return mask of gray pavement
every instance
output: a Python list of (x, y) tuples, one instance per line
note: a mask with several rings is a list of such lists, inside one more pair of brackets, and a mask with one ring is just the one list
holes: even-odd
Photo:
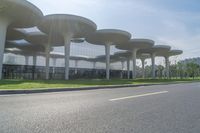
[(189, 83), (187, 84), (161, 85), (141, 87), (94, 90), (83, 91), (67, 92), (51, 93), (12, 95), (0, 95), (0, 133), (200, 133), (200, 83)]

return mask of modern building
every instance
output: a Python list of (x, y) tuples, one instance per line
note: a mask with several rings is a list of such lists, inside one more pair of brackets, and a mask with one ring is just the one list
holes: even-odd
[[(171, 47), (167, 45), (156, 45), (156, 42), (150, 39), (140, 38), (135, 38), (131, 39), (132, 35), (129, 32), (122, 29), (97, 29), (97, 25), (91, 20), (87, 18), (79, 16), (67, 14), (51, 14), (43, 17), (43, 13), (36, 6), (25, 0), (7, 0), (0, 3), (1, 8), (0, 15), (0, 79), (5, 78), (39, 79), (65, 79), (65, 80), (77, 78), (104, 78), (108, 80), (111, 78), (122, 78), (124, 73), (128, 76), (126, 76), (129, 80), (132, 72), (132, 79), (137, 78), (136, 70), (137, 66), (137, 59), (142, 60), (142, 77), (145, 78), (144, 63), (146, 59), (150, 58), (152, 63), (152, 78), (156, 78), (155, 71), (155, 57), (160, 56), (165, 57), (166, 63), (167, 77), (169, 77), (169, 57), (172, 56), (182, 54), (182, 50), (171, 50)], [(13, 54), (17, 56), (19, 55), (24, 57), (25, 65), (12, 63), (13, 64), (3, 64), (3, 60), (4, 54)], [(81, 53), (81, 49), (92, 49), (86, 53)], [(54, 50), (57, 49), (64, 52), (59, 53)], [(72, 48), (78, 46), (80, 47), (74, 49)], [(30, 59), (32, 60), (32, 64), (30, 64)], [(33, 31), (29, 31), (30, 27)]]

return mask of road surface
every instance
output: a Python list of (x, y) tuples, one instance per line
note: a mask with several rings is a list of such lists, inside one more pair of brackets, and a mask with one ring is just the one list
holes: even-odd
[(154, 86), (142, 87), (107, 89), (82, 91), (51, 93), (19, 95), (10, 95), (0, 96), (0, 133), (200, 133), (200, 83), (189, 83), (187, 84), (159, 85)]

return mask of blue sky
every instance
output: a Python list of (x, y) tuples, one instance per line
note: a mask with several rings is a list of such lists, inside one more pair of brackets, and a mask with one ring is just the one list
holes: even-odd
[(147, 38), (155, 40), (157, 44), (167, 44), (171, 45), (175, 49), (180, 49), (184, 50), (184, 54), (181, 57), (181, 59), (193, 57), (198, 57), (200, 52), (200, 5), (200, 0), (29, 0), (41, 9), (45, 15), (50, 14), (60, 13), (71, 14), (82, 16), (90, 19), (94, 21), (97, 25), (98, 29), (107, 28), (113, 28), (122, 29), (128, 31), (136, 38)]

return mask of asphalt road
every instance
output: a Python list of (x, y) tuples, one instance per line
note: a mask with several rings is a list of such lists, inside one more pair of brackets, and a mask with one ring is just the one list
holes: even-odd
[(200, 133), (200, 83), (190, 83), (188, 84), (164, 85), (143, 87), (108, 89), (83, 91), (67, 92), (37, 94), (19, 95), (10, 95), (0, 96), (0, 133)]

